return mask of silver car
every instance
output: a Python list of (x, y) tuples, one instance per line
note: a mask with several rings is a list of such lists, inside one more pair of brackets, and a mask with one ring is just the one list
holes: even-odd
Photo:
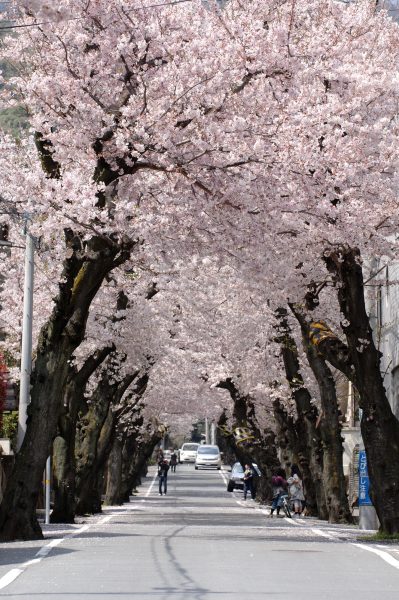
[(195, 463), (195, 468), (196, 470), (201, 467), (204, 468), (215, 468), (220, 470), (222, 464), (220, 451), (218, 446), (210, 445), (200, 445), (198, 448)]

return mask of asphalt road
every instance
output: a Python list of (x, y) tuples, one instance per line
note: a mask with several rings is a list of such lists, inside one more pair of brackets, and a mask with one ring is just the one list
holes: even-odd
[(251, 500), (243, 502), (241, 492), (227, 493), (223, 473), (194, 470), (191, 465), (184, 465), (169, 476), (168, 496), (159, 497), (156, 480), (148, 477), (137, 496), (128, 505), (108, 509), (101, 515), (74, 526), (50, 526), (46, 528), (46, 541), (0, 544), (0, 596), (13, 600), (33, 599), (50, 600), (257, 600), (269, 598), (273, 600), (397, 600), (399, 596), (399, 545), (383, 545), (361, 540), (358, 531), (351, 527), (335, 527), (313, 519), (290, 520), (283, 518), (271, 518)]

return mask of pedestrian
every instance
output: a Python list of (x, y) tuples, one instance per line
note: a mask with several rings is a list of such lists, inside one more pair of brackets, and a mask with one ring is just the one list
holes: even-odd
[(303, 503), (305, 499), (304, 495), (303, 490), (302, 482), (297, 474), (295, 474), (287, 480), (289, 487), (289, 492), (295, 515), (300, 516), (303, 507)]
[(272, 476), (272, 505), (270, 515), (272, 518), (275, 509), (279, 517), (281, 506), (281, 500), (282, 496), (286, 493), (287, 483), (283, 477), (279, 475)]
[(169, 469), (169, 465), (166, 459), (162, 458), (158, 464), (159, 491), (159, 495), (167, 494), (167, 476)]
[(162, 448), (158, 448), (157, 455), (157, 463), (159, 464), (160, 461), (163, 460), (164, 456), (164, 453)]
[(243, 475), (244, 491), (244, 500), (246, 500), (248, 491), (249, 491), (253, 500), (255, 499), (255, 496), (253, 480), (254, 479), (253, 475), (253, 471), (250, 464), (245, 464), (244, 477)]
[(174, 450), (173, 451), (170, 460), (171, 473), (172, 472), (176, 472), (177, 458), (177, 456)]

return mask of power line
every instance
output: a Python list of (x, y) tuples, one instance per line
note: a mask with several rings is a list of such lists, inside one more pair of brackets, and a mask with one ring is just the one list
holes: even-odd
[[(133, 8), (125, 11), (125, 13), (135, 12), (147, 10), (153, 8), (168, 6), (172, 6), (177, 5), (183, 3), (191, 2), (194, 0), (173, 0), (175, 1), (155, 4), (150, 5), (146, 6)], [(0, 27), (0, 31), (21, 28), (38, 27), (38, 26), (55, 24), (58, 22), (52, 21), (45, 22), (33, 23), (28, 24), (14, 25)], [(81, 16), (79, 17), (70, 18), (66, 19), (62, 19), (62, 22), (67, 22), (79, 20), (89, 18), (88, 16)]]

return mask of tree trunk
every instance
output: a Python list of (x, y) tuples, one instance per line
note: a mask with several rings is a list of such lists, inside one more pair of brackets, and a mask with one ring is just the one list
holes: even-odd
[(114, 350), (114, 346), (107, 346), (97, 351), (87, 359), (79, 371), (74, 366), (70, 366), (64, 394), (64, 402), (63, 413), (59, 420), (59, 434), (56, 439), (53, 448), (54, 499), (54, 505), (51, 517), (51, 523), (74, 523), (76, 503), (75, 498), (75, 480), (76, 470), (75, 451), (76, 425), (79, 411), (84, 407), (84, 395), (87, 382), (89, 378), (110, 353)]
[[(289, 415), (280, 401), (276, 399), (273, 403), (273, 412), (277, 427), (276, 442), (280, 452), (280, 457), (282, 466), (285, 472), (289, 474), (292, 465), (301, 465), (302, 470), (304, 470), (303, 457), (300, 453), (300, 446), (295, 425), (295, 421), (292, 415)], [(313, 507), (311, 501), (310, 504), (316, 515), (317, 509), (316, 503)]]
[(0, 541), (7, 541), (18, 539), (39, 539), (43, 537), (36, 515), (36, 506), (46, 460), (50, 453), (53, 440), (56, 434), (59, 415), (62, 405), (63, 391), (68, 371), (68, 365), (74, 351), (84, 338), (87, 317), (91, 303), (107, 274), (129, 257), (131, 246), (122, 248), (106, 238), (93, 238), (84, 245), (79, 237), (66, 231), (68, 256), (64, 263), (64, 269), (59, 287), (59, 291), (52, 314), (40, 333), (34, 369), (32, 375), (31, 402), (28, 409), (27, 431), (21, 448), (17, 455), (14, 470), (8, 482), (0, 509)]
[(115, 421), (112, 406), (117, 404), (126, 390), (135, 378), (137, 373), (127, 375), (121, 382), (114, 381), (110, 384), (108, 371), (104, 370), (101, 380), (92, 396), (86, 412), (78, 424), (77, 430), (76, 459), (76, 514), (81, 515), (101, 512), (101, 482), (102, 470), (112, 446), (112, 436), (114, 432)]
[[(375, 346), (368, 316), (365, 309), (363, 278), (360, 255), (357, 249), (342, 247), (325, 258), (328, 269), (338, 284), (338, 298), (341, 310), (345, 318), (345, 322), (342, 326), (346, 336), (351, 361), (354, 367), (356, 387), (359, 393), (359, 405), (362, 410), (361, 430), (367, 456), (371, 487), (370, 494), (383, 530), (388, 533), (399, 533), (399, 422), (393, 414), (384, 387), (380, 367), (380, 353)], [(328, 340), (318, 345), (322, 353), (324, 343), (328, 346)]]
[(281, 349), (286, 375), (297, 410), (297, 419), (295, 423), (297, 434), (298, 444), (297, 453), (300, 459), (303, 477), (303, 483), (306, 494), (306, 501), (310, 511), (313, 512), (316, 505), (318, 516), (322, 519), (328, 519), (328, 515), (325, 492), (323, 482), (322, 445), (320, 433), (317, 427), (318, 412), (316, 407), (312, 402), (311, 395), (305, 386), (300, 370), (297, 347), (288, 324), (285, 310), (281, 309), (279, 313), (280, 321), (279, 336), (278, 340), (281, 345)]
[[(233, 415), (234, 425), (230, 436), (225, 437), (226, 443), (234, 448), (234, 452), (238, 460), (243, 464), (253, 462), (257, 464), (262, 474), (257, 489), (257, 497), (263, 501), (270, 499), (272, 495), (271, 480), (273, 473), (280, 467), (277, 455), (274, 432), (268, 429), (261, 430), (258, 425), (256, 419), (256, 409), (250, 397), (241, 395), (238, 388), (231, 378), (227, 379), (218, 383), (218, 387), (228, 390), (234, 403)], [(248, 441), (237, 441), (234, 430), (237, 428), (246, 428), (250, 434)]]
[(122, 453), (123, 441), (117, 436), (115, 436), (107, 464), (107, 481), (104, 504), (107, 505), (119, 505), (123, 503), (121, 492), (122, 476)]
[(328, 520), (332, 523), (349, 523), (353, 521), (346, 492), (346, 483), (343, 470), (343, 439), (341, 435), (341, 425), (339, 419), (339, 410), (334, 379), (331, 371), (324, 359), (317, 351), (314, 345), (310, 343), (310, 328), (305, 318), (297, 307), (291, 306), (291, 310), (299, 322), (302, 332), (304, 349), (310, 366), (318, 384), (322, 412), (319, 418), (318, 428), (320, 432), (323, 452), (323, 477), (328, 513)]
[(141, 482), (141, 478), (143, 475), (147, 464), (157, 444), (161, 441), (163, 434), (160, 429), (155, 429), (150, 425), (145, 433), (141, 433), (139, 443), (137, 439), (131, 440), (130, 445), (128, 440), (125, 442), (122, 456), (123, 460), (122, 473), (122, 485), (121, 490), (123, 501), (128, 502), (131, 493)]

